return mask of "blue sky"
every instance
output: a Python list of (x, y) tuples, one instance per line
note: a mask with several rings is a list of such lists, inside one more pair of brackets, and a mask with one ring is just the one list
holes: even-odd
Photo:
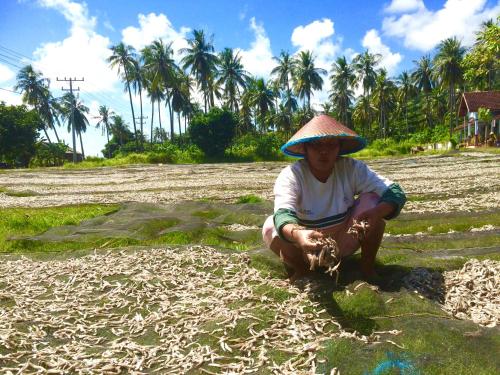
[[(366, 49), (383, 56), (381, 65), (395, 77), (403, 70), (412, 70), (414, 60), (427, 53), (432, 54), (439, 41), (455, 35), (467, 46), (473, 43), (475, 31), (484, 20), (500, 15), (500, 0), (456, 0), (434, 1), (425, 0), (349, 1), (295, 1), (291, 0), (217, 1), (185, 0), (181, 1), (151, 0), (144, 1), (128, 0), (85, 1), (71, 0), (1, 0), (0, 5), (0, 88), (12, 90), (18, 67), (30, 62), (49, 79), (55, 96), (63, 95), (56, 77), (85, 77), (85, 82), (79, 84), (81, 98), (91, 109), (90, 121), (94, 125), (98, 104), (106, 104), (131, 122), (130, 111), (123, 85), (105, 61), (111, 46), (122, 41), (139, 49), (158, 37), (173, 42), (173, 47), (182, 48), (193, 29), (202, 29), (213, 35), (215, 48), (219, 51), (226, 47), (238, 49), (246, 69), (253, 74), (267, 78), (274, 65), (272, 58), (284, 50), (295, 53), (301, 50), (313, 50), (318, 65), (328, 70), (336, 57), (344, 55), (349, 59)], [(105, 140), (98, 130), (91, 129), (83, 136), (88, 155), (99, 155)], [(0, 89), (0, 100), (15, 104), (20, 103), (20, 95)], [(326, 78), (324, 91), (315, 93), (313, 102), (317, 105), (326, 99), (329, 86)], [(144, 110), (150, 117), (150, 106), (146, 102)], [(61, 129), (67, 142), (71, 138)]]

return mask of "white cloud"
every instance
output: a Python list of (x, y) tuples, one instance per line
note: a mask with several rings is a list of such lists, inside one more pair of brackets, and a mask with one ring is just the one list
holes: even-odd
[(294, 29), (292, 33), (291, 40), (293, 45), (300, 48), (302, 50), (312, 50), (316, 48), (319, 44), (323, 42), (325, 38), (331, 37), (334, 33), (334, 23), (329, 19), (326, 18), (320, 21), (316, 20), (309, 24), (305, 26), (299, 26)]
[(383, 67), (387, 70), (389, 75), (393, 75), (395, 73), (397, 66), (402, 60), (402, 55), (398, 53), (392, 53), (389, 47), (383, 44), (377, 30), (371, 28), (365, 35), (362, 41), (362, 44), (369, 52), (379, 54), (382, 56), (379, 66)]
[(423, 9), (426, 7), (425, 6), (422, 0), (392, 0), (391, 4), (384, 9), (388, 13), (399, 13), (417, 10)]
[(107, 37), (97, 34), (94, 30), (96, 23), (95, 17), (89, 17), (87, 8), (85, 3), (80, 4), (67, 0), (40, 0), (39, 2), (43, 7), (56, 9), (71, 23), (70, 35), (62, 41), (44, 43), (34, 52), (35, 60), (33, 64), (36, 69), (42, 71), (43, 75), (52, 81), (52, 88), (56, 83), (56, 78), (70, 78), (85, 78), (85, 82), (78, 84), (88, 92), (112, 91), (119, 82), (116, 72), (110, 69), (107, 59), (111, 54), (109, 47), (110, 41)]
[(15, 77), (15, 72), (13, 71), (8, 67), (7, 66), (0, 63), (0, 83), (4, 82), (9, 81)]
[(181, 27), (179, 31), (176, 31), (169, 19), (163, 14), (151, 13), (147, 15), (141, 14), (138, 15), (139, 27), (130, 26), (122, 30), (122, 39), (124, 43), (132, 46), (138, 51), (155, 40), (162, 39), (167, 44), (172, 42), (172, 47), (174, 51), (176, 61), (180, 60), (178, 53), (179, 50), (188, 46), (185, 38), (190, 29), (186, 27)]
[(271, 44), (270, 40), (267, 36), (264, 28), (262, 24), (257, 24), (254, 16), (250, 20), (250, 28), (254, 31), (255, 39), (251, 44), (250, 49), (246, 50), (238, 48), (234, 51), (239, 53), (242, 58), (242, 62), (246, 70), (257, 77), (269, 78), (271, 71), (275, 65), (271, 48)]
[(96, 17), (89, 17), (88, 12), (87, 5), (84, 3), (80, 3), (74, 2), (67, 0), (39, 0), (38, 3), (43, 7), (55, 9), (58, 11), (71, 23), (72, 27), (71, 31), (73, 32), (74, 29), (82, 29), (91, 30), (95, 28), (96, 22)]
[(291, 38), (292, 45), (298, 47), (296, 53), (303, 51), (311, 51), (315, 59), (315, 66), (326, 70), (327, 74), (322, 76), (323, 80), (323, 86), (322, 90), (313, 92), (311, 100), (311, 105), (317, 110), (321, 109), (320, 104), (327, 101), (331, 85), (328, 77), (335, 58), (341, 49), (342, 39), (339, 37), (334, 40), (335, 31), (334, 26), (334, 22), (327, 18), (320, 20), (316, 20), (304, 26), (300, 25), (293, 30)]
[(383, 19), (383, 31), (385, 35), (397, 37), (403, 39), (404, 45), (408, 48), (420, 50), (425, 52), (431, 50), (441, 41), (447, 38), (455, 36), (461, 40), (464, 45), (468, 46), (472, 45), (475, 39), (475, 33), (480, 27), (481, 23), (490, 18), (495, 19), (500, 12), (500, 2), (495, 6), (490, 8), (486, 7), (487, 0), (447, 0), (443, 7), (436, 11), (431, 11), (424, 7), (420, 7), (411, 12), (406, 13), (396, 16), (390, 16)]
[(320, 20), (316, 20), (305, 26), (298, 26), (293, 30), (291, 38), (292, 44), (299, 50), (296, 52), (308, 50), (311, 51), (315, 57), (315, 65), (328, 71), (330, 70), (335, 57), (339, 51), (342, 39), (338, 37), (336, 42), (334, 42), (333, 37), (335, 33), (334, 26), (334, 22), (327, 18)]

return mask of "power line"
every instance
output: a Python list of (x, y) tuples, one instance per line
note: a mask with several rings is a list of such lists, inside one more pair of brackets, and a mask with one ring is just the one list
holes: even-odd
[(24, 55), (15, 51), (4, 46), (0, 45), (0, 49), (1, 49), (14, 55), (18, 55), (20, 58), (24, 58), (30, 60), (28, 61), (32, 61), (32, 59), (31, 58)]
[(1, 88), (0, 86), (0, 90), (9, 91), (7, 92), (15, 93), (21, 95), (22, 93), (8, 89), (4, 88)]

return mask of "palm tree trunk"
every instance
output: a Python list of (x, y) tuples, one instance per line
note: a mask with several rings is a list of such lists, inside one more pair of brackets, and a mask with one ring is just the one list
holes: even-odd
[(48, 144), (52, 144), (52, 143), (48, 135), (46, 128), (44, 126), (44, 129), (43, 129), (48, 142), (50, 143)]
[(152, 109), (151, 118), (151, 122), (150, 129), (151, 127), (150, 138), (150, 143), (153, 144), (153, 127), (154, 109), (154, 100), (151, 100)]
[(135, 137), (136, 149), (140, 148), (139, 147), (137, 135), (137, 129), (136, 125), (135, 116), (132, 99), (130, 87), (127, 75), (126, 73), (127, 87), (129, 95), (130, 104), (132, 113), (132, 115), (134, 130)]
[(161, 102), (159, 99), (158, 104), (158, 112), (159, 122), (159, 126), (160, 132), (162, 128), (161, 119), (161, 105), (160, 107)]
[(173, 117), (173, 113), (171, 107), (170, 99), (168, 98), (167, 97), (166, 101), (169, 113), (170, 125), (171, 134), (170, 135), (170, 139), (173, 140), (174, 132)]
[(57, 141), (57, 143), (60, 143), (60, 139), (59, 139), (57, 131), (55, 126), (53, 126), (53, 130), (54, 130)]
[(180, 112), (177, 113), (178, 120), (179, 136), (183, 135), (182, 134), (181, 125), (180, 115)]
[(111, 158), (111, 151), (109, 147), (109, 141), (110, 143), (109, 136), (109, 127), (106, 123), (105, 125), (106, 129), (107, 142), (108, 146), (108, 159)]
[(80, 140), (82, 155), (82, 162), (85, 158), (85, 157), (82, 138), (81, 132), (78, 132), (78, 137), (79, 135)]
[(144, 140), (143, 134), (144, 136), (143, 128), (144, 120), (143, 116), (143, 112), (142, 93), (142, 88), (139, 84), (140, 107), (140, 118), (141, 124), (140, 122), (141, 136), (141, 149), (143, 149), (143, 138)]

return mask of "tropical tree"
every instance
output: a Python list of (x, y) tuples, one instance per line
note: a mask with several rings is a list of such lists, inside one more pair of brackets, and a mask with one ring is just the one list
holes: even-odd
[(332, 90), (330, 95), (330, 99), (332, 102), (335, 110), (342, 121), (346, 126), (350, 126), (350, 120), (349, 116), (350, 110), (354, 96), (354, 93), (352, 89), (356, 81), (356, 76), (354, 72), (354, 68), (349, 64), (344, 56), (342, 57), (338, 57), (332, 66), (332, 73), (330, 77)]
[[(143, 67), (140, 63), (140, 59), (135, 59), (129, 75), (131, 80), (130, 84), (134, 90), (134, 94), (139, 94), (140, 104), (140, 130), (141, 134), (144, 134), (144, 128), (143, 130), (144, 121), (143, 110), (142, 91), (144, 86), (146, 82), (145, 75), (145, 71)], [(140, 138), (143, 139), (143, 137)]]
[(294, 81), (294, 88), (299, 97), (300, 98), (306, 100), (308, 110), (311, 110), (310, 99), (313, 90), (321, 90), (323, 83), (321, 76), (328, 73), (324, 69), (315, 67), (314, 62), (314, 58), (311, 51), (301, 51), (296, 59), (293, 77)]
[(130, 72), (134, 70), (134, 65), (136, 62), (135, 55), (135, 51), (133, 47), (128, 45), (127, 46), (123, 43), (120, 43), (115, 46), (111, 46), (112, 54), (108, 59), (109, 64), (113, 68), (117, 67), (118, 74), (122, 74), (124, 79), (125, 85), (126, 90), (128, 91), (133, 123), (136, 142), (136, 147), (139, 148), (138, 142), (137, 131), (135, 116), (130, 85), (131, 79), (129, 76)]
[[(22, 92), (22, 99), (23, 103), (33, 106), (44, 122), (44, 126), (43, 129), (47, 140), (50, 144), (51, 142), (50, 138), (47, 132), (47, 128), (52, 128), (55, 130), (53, 113), (53, 108), (54, 102), (51, 94), (48, 88), (48, 80), (43, 77), (41, 72), (34, 70), (33, 66), (30, 64), (21, 69), (16, 76), (17, 82), (13, 89)], [(59, 139), (56, 132), (56, 136), (59, 143)]]
[(189, 88), (186, 84), (186, 78), (184, 73), (178, 72), (173, 82), (171, 94), (172, 100), (172, 110), (177, 113), (179, 134), (180, 135), (182, 134), (180, 121), (181, 113), (186, 106), (189, 101)]
[(395, 99), (396, 87), (393, 81), (387, 77), (387, 72), (385, 69), (381, 69), (376, 79), (376, 84), (373, 93), (373, 99), (374, 105), (377, 109), (379, 117), (379, 133), (384, 139), (387, 135), (387, 123), (389, 116), (395, 105)]
[(441, 42), (438, 47), (438, 51), (434, 58), (434, 77), (444, 86), (448, 85), (450, 124), (450, 139), (453, 131), (453, 119), (455, 112), (455, 86), (463, 83), (463, 72), (462, 61), (466, 51), (465, 47), (462, 47), (460, 41), (455, 37), (449, 38)]
[(198, 85), (204, 97), (204, 101), (205, 113), (206, 113), (209, 105), (213, 105), (214, 101), (210, 91), (210, 82), (214, 82), (213, 78), (216, 73), (216, 68), (218, 61), (218, 57), (214, 54), (213, 37), (212, 35), (207, 41), (207, 39), (203, 30), (193, 30), (193, 37), (187, 40), (189, 47), (181, 49), (180, 51), (184, 56), (181, 61), (185, 70), (190, 69), (190, 73), (194, 76)]
[(288, 89), (283, 93), (281, 102), (287, 110), (287, 111), (291, 113), (295, 112), (298, 108), (298, 103), (296, 98), (293, 94), (292, 89)]
[[(109, 135), (111, 131), (111, 120), (114, 115), (114, 112), (106, 106), (101, 104), (98, 110), (99, 116), (96, 118), (98, 118), (98, 122), (96, 124), (96, 128), (101, 128), (102, 130), (102, 134), (106, 133), (107, 143), (111, 142), (110, 141)], [(112, 155), (108, 154), (108, 158), (112, 157), (110, 156)]]
[(234, 112), (238, 112), (238, 101), (241, 95), (240, 89), (244, 90), (247, 84), (249, 77), (248, 73), (244, 69), (239, 53), (234, 54), (233, 50), (230, 48), (225, 48), (219, 55), (219, 68), (217, 74), (218, 79), (217, 84), (223, 88), (223, 97), (226, 105)]
[(475, 89), (485, 90), (496, 90), (500, 89), (500, 59), (500, 43), (497, 42), (500, 40), (500, 15), (494, 23), (492, 19), (482, 24), (482, 28), (476, 35), (476, 40), (474, 45), (470, 51), (465, 57), (463, 63), (465, 80)]
[(272, 57), (278, 64), (275, 68), (272, 69), (271, 74), (275, 76), (280, 85), (283, 90), (289, 91), (290, 87), (289, 82), (290, 84), (292, 74), (294, 70), (295, 65), (295, 61), (290, 55), (287, 51), (282, 50), (279, 57)]
[(433, 69), (432, 62), (429, 55), (426, 55), (421, 57), (418, 61), (412, 61), (417, 65), (415, 70), (413, 71), (412, 76), (415, 85), (419, 92), (423, 92), (425, 97), (426, 105), (426, 118), (427, 126), (430, 127), (431, 126), (430, 105), (430, 100), (429, 96), (434, 86), (433, 77), (432, 79), (433, 73), (432, 74)]
[(110, 130), (113, 137), (117, 140), (120, 147), (124, 145), (129, 139), (130, 132), (127, 125), (124, 120), (122, 116), (114, 114), (111, 118), (113, 122), (112, 122)]
[[(376, 79), (377, 75), (376, 68), (381, 58), (381, 54), (373, 54), (366, 50), (365, 52), (356, 56), (353, 60), (354, 69), (357, 74), (357, 84), (363, 88), (363, 96), (367, 99), (362, 102), (366, 105), (369, 102), (371, 93), (376, 84)], [(366, 129), (365, 125), (367, 122), (369, 131), (371, 130), (372, 117), (369, 117), (366, 122), (363, 122), (363, 129)], [(372, 112), (369, 107), (365, 107), (364, 112), (371, 115)]]
[(364, 130), (366, 129), (366, 125), (373, 117), (374, 109), (370, 100), (370, 97), (364, 95), (360, 95), (357, 99), (356, 103), (353, 109), (353, 117), (354, 123), (359, 125), (359, 128)]
[(68, 132), (71, 132), (73, 126), (77, 135), (80, 139), (81, 150), (82, 154), (82, 158), (85, 159), (85, 156), (83, 144), (82, 133), (85, 133), (89, 124), (89, 122), (86, 115), (89, 113), (89, 108), (80, 101), (76, 100), (74, 94), (70, 93), (66, 93), (62, 98), (62, 113), (64, 118), (67, 122), (68, 126), (67, 127)]
[(412, 81), (411, 76), (407, 71), (403, 71), (398, 77), (396, 81), (398, 85), (397, 97), (400, 108), (404, 109), (406, 133), (407, 138), (409, 134), (408, 111), (408, 102), (416, 93), (415, 87)]
[(256, 80), (252, 80), (250, 90), (250, 105), (254, 106), (257, 110), (260, 127), (260, 129), (263, 133), (266, 129), (266, 116), (271, 109), (274, 108), (274, 98), (272, 90), (268, 88), (263, 78), (260, 78)]

